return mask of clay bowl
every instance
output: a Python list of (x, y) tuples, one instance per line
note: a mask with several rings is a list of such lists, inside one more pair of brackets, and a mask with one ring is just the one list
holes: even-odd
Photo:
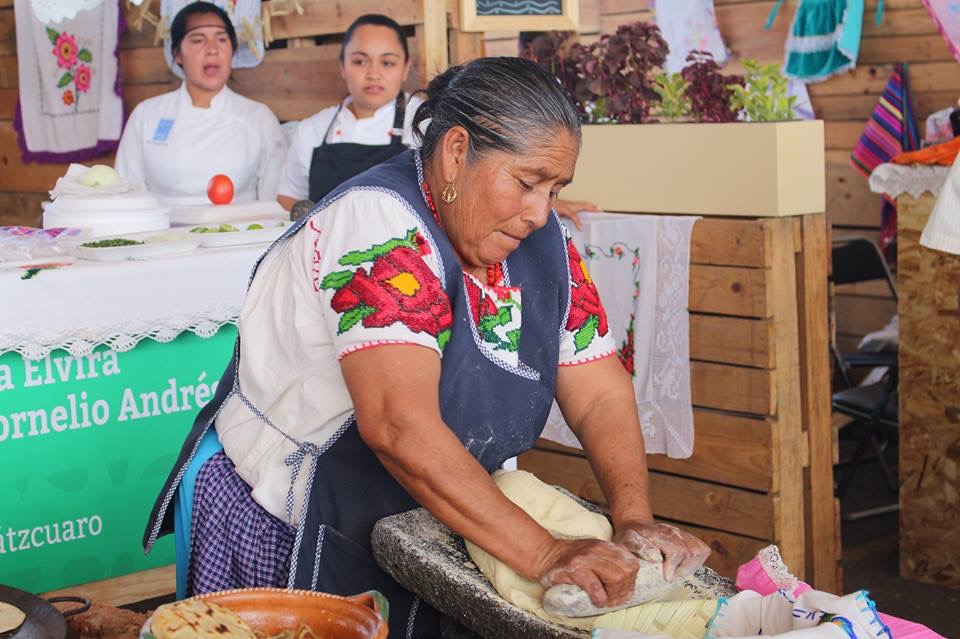
[(289, 630), (298, 630), (302, 624), (309, 626), (316, 635), (325, 639), (386, 639), (388, 632), (388, 603), (384, 596), (374, 591), (350, 597), (344, 597), (311, 591), (268, 588), (248, 588), (204, 594), (194, 598), (217, 603), (233, 611), (256, 631), (270, 635)]

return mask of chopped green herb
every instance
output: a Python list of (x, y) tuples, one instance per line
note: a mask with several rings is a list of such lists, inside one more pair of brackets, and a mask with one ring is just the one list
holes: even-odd
[(109, 239), (99, 240), (81, 244), (80, 247), (91, 248), (100, 248), (117, 247), (139, 245), (145, 244), (143, 241), (134, 240), (123, 238), (113, 238)]

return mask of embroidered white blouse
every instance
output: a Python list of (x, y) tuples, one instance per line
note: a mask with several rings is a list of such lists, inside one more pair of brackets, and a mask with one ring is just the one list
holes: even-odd
[[(354, 351), (386, 344), (416, 344), (435, 351), (440, 358), (450, 333), (452, 308), (441, 284), (442, 275), (437, 258), (416, 216), (391, 196), (373, 191), (352, 191), (265, 257), (251, 286), (240, 315), (241, 350), (239, 380), (243, 393), (274, 425), (296, 439), (322, 446), (348, 418), (354, 409), (338, 361)], [(290, 519), (284, 506), (292, 471), (283, 461), (296, 447), (280, 433), (267, 426), (234, 394), (216, 419), (217, 433), (238, 473), (251, 487), (254, 500), (283, 521), (295, 522), (306, 490), (307, 473), (301, 473), (295, 488), (295, 506)], [(571, 315), (561, 342), (559, 365), (574, 365), (615, 354), (616, 350), (596, 290), (571, 242), (571, 273)], [(483, 327), (484, 347), (503, 359), (516, 361), (522, 326), (518, 288), (494, 290), (467, 274), (467, 285), (476, 322)], [(510, 313), (499, 312), (506, 306), (514, 306)]]

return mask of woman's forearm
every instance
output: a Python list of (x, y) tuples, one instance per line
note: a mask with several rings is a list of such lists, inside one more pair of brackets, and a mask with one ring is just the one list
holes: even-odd
[(634, 392), (629, 376), (615, 357), (609, 357), (586, 364), (562, 368), (558, 381), (558, 400), (568, 424), (580, 441), (602, 490), (608, 501), (615, 526), (627, 521), (652, 521), (645, 447), (638, 417)]
[[(504, 496), (488, 474), (443, 421), (440, 415), (436, 380), (439, 376), (439, 362), (434, 354), (418, 346), (389, 346), (362, 351), (343, 358), (342, 368), (355, 405), (359, 433), (388, 471), (413, 498), (446, 525), (530, 579), (539, 579), (549, 560), (555, 541), (551, 534)], [(399, 371), (397, 375), (384, 379), (390, 370)], [(371, 377), (377, 377), (382, 383), (370, 384)]]

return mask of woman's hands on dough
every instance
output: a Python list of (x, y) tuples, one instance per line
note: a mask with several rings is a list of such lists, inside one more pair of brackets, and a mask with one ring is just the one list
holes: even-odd
[(684, 579), (693, 574), (706, 560), (710, 554), (710, 548), (698, 538), (671, 525), (652, 522), (637, 522), (618, 525), (613, 541), (624, 546), (639, 558), (652, 562), (663, 562), (664, 577), (667, 581)]
[(571, 584), (579, 586), (588, 594), (593, 604), (598, 607), (607, 607), (624, 603), (633, 594), (639, 563), (636, 557), (628, 549), (621, 545), (597, 539), (583, 539), (569, 540), (557, 539), (541, 563), (543, 567), (538, 581), (546, 588), (559, 584)]

